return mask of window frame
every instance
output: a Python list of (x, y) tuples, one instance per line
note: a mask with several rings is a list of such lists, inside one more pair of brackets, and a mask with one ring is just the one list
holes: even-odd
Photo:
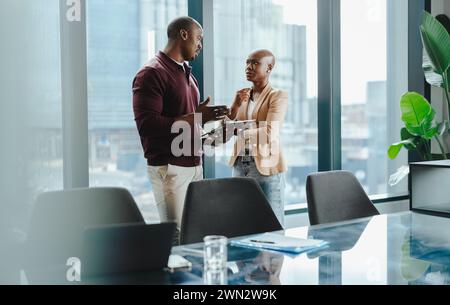
[[(86, 0), (80, 0), (81, 21), (71, 22), (66, 19), (68, 6), (65, 0), (60, 0), (61, 58), (62, 98), (63, 107), (62, 112), (63, 129), (64, 189), (69, 189), (89, 186), (88, 102), (87, 75)], [(340, 0), (318, 0), (318, 29), (320, 34), (318, 38), (319, 50), (318, 66), (319, 88), (318, 104), (319, 134), (319, 146), (318, 161), (319, 171), (336, 170), (341, 169), (340, 63), (340, 52), (331, 50), (340, 50)], [(214, 51), (213, 42), (213, 1), (207, 0), (188, 0), (188, 14), (205, 26), (204, 53), (193, 64), (194, 73), (199, 81), (202, 100), (205, 92), (212, 94), (214, 89), (212, 76), (214, 72), (212, 64)], [(420, 35), (417, 30), (421, 22), (421, 15), (423, 10), (431, 11), (431, 0), (408, 1), (408, 90), (421, 93), (429, 97), (430, 91), (423, 76), (422, 65), (422, 47)], [(373, 196), (375, 203), (381, 203), (409, 199), (408, 193), (398, 195), (386, 194)], [(204, 160), (205, 178), (211, 178), (215, 177), (215, 162), (214, 157), (209, 157)], [(306, 207), (303, 203), (286, 207), (286, 214), (289, 215), (306, 211)], [(408, 162), (418, 161), (417, 155), (409, 151)], [(328, 51), (324, 51), (323, 45), (329, 46)], [(212, 69), (203, 68), (210, 65)], [(328, 72), (331, 65), (332, 73)]]
[[(318, 0), (318, 62), (318, 171), (342, 170), (341, 121), (341, 40), (340, 34), (341, 24), (341, 0)], [(422, 65), (422, 47), (421, 38), (418, 29), (421, 22), (421, 14), (423, 10), (431, 11), (431, 0), (421, 0), (417, 1), (408, 1), (408, 90), (430, 95), (423, 76)], [(213, 46), (213, 1), (205, 0), (188, 0), (188, 11), (190, 16), (197, 19), (205, 28), (205, 33), (211, 32), (210, 36), (205, 34), (204, 47)], [(405, 200), (409, 198), (409, 194), (406, 192), (401, 194), (378, 194), (370, 196), (374, 204)], [(206, 60), (203, 58), (193, 63), (198, 78), (212, 80), (214, 75), (211, 69), (205, 70)], [(214, 157), (207, 157), (204, 161), (204, 174), (206, 178), (215, 178), (215, 162)], [(285, 206), (286, 216), (307, 211), (306, 202)], [(213, 92), (211, 85), (205, 86), (206, 80), (201, 85), (201, 92)], [(418, 160), (416, 154), (408, 152), (408, 163)], [(208, 58), (212, 55), (205, 50), (205, 57)], [(213, 65), (211, 61), (207, 61), (208, 67)], [(206, 21), (202, 16), (208, 16)], [(210, 47), (210, 52), (214, 50)]]

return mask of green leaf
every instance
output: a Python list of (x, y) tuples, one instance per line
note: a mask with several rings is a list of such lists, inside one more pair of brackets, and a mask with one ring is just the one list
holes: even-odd
[(390, 159), (394, 159), (396, 158), (403, 147), (404, 145), (401, 143), (395, 143), (390, 146), (388, 150), (388, 156)]
[(402, 141), (405, 140), (412, 138), (414, 138), (416, 137), (411, 134), (410, 134), (406, 128), (402, 128), (401, 131), (401, 139)]
[(427, 52), (425, 51), (424, 50), (423, 59), (423, 66), (424, 73), (426, 80), (431, 86), (438, 87), (443, 87), (443, 77), (442, 75), (435, 72), (435, 69), (433, 64)]
[(421, 95), (417, 93), (413, 92), (409, 92), (402, 96), (401, 102), (400, 102), (402, 114), (402, 120), (405, 124), (408, 131), (411, 135), (421, 137), (428, 139), (432, 138), (437, 131), (433, 127), (434, 118), (436, 113), (427, 100)]
[(446, 75), (447, 88), (450, 88), (449, 70), (450, 64), (450, 35), (442, 24), (433, 16), (427, 12), (424, 12), (422, 25), (420, 26), (420, 30), (424, 47), (424, 65), (423, 65), (426, 78), (429, 83), (434, 86), (443, 87), (444, 80), (442, 76)]
[(432, 127), (434, 128), (428, 129), (425, 131), (425, 138), (429, 140), (430, 140), (436, 136), (438, 135), (438, 131), (437, 127)]
[(411, 150), (417, 149), (420, 144), (420, 137), (412, 136), (414, 135), (410, 134), (406, 128), (402, 128), (401, 131), (401, 141), (410, 140), (414, 143), (412, 145), (406, 144), (404, 144), (406, 149)]
[(414, 141), (412, 139), (408, 139), (391, 145), (388, 150), (388, 155), (390, 159), (395, 159), (398, 155), (401, 150), (404, 146), (408, 146), (415, 147)]

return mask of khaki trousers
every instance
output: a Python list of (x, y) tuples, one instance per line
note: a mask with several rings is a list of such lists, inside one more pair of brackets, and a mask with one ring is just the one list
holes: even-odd
[(154, 195), (158, 210), (161, 222), (176, 222), (178, 231), (176, 240), (178, 240), (179, 231), (180, 231), (186, 193), (188, 187), (191, 182), (198, 181), (203, 179), (203, 166), (191, 167), (182, 167), (171, 165), (170, 164), (165, 166), (148, 166), (148, 175), (153, 188)]

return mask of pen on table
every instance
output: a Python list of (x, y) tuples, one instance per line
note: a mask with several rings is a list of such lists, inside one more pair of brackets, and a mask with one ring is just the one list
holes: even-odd
[(262, 243), (271, 244), (275, 244), (275, 242), (271, 241), (256, 240), (250, 240), (251, 242)]

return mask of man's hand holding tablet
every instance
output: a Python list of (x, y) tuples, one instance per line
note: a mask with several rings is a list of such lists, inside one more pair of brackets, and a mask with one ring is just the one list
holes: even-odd
[(245, 120), (241, 121), (227, 120), (226, 119), (222, 121), (220, 126), (201, 136), (204, 140), (209, 139), (208, 142), (211, 143), (211, 146), (216, 146), (219, 144), (227, 143), (233, 136), (238, 135), (241, 131), (253, 128), (256, 124), (256, 120)]

